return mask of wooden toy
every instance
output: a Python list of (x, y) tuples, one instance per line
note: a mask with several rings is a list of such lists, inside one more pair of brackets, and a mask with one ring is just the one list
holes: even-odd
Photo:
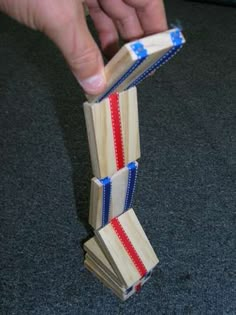
[(111, 220), (109, 224), (95, 232), (95, 237), (92, 238), (84, 244), (84, 248), (87, 253), (85, 260), (85, 266), (97, 276), (103, 283), (114, 291), (121, 299), (125, 300), (135, 292), (139, 291), (140, 287), (145, 283), (150, 276), (152, 271), (157, 264), (158, 260), (132, 208), (127, 211), (127, 212)]
[(95, 236), (83, 245), (86, 252), (84, 264), (86, 268), (94, 274), (121, 299), (125, 300), (140, 290), (142, 286), (149, 278), (154, 268), (158, 263), (158, 259), (131, 206), (135, 188), (138, 164), (136, 161), (140, 156), (139, 124), (136, 86), (178, 52), (185, 41), (180, 29), (176, 28), (165, 32), (140, 39), (125, 45), (105, 67), (105, 73), (108, 83), (107, 89), (104, 93), (95, 96), (87, 95), (88, 102), (84, 102), (84, 109), (93, 173), (95, 177), (91, 180), (90, 207), (89, 222), (95, 230)]
[(93, 178), (91, 181), (90, 206), (89, 217), (89, 222), (91, 226), (95, 229), (97, 229), (108, 224), (111, 219), (121, 214), (125, 211), (131, 208), (135, 187), (138, 169), (138, 162), (131, 162), (125, 167), (115, 173), (112, 177), (108, 177), (101, 179)]
[(114, 93), (99, 103), (90, 103), (86, 102), (84, 105), (84, 110), (92, 165), (93, 173), (97, 178), (102, 178), (113, 175), (117, 171), (124, 167), (129, 163), (137, 160), (140, 156), (139, 122), (138, 118), (137, 95), (136, 86), (130, 89), (121, 93)]
[(91, 95), (87, 95), (88, 102), (100, 102), (112, 93), (127, 90), (134, 86), (136, 86), (140, 83), (154, 71), (171, 59), (179, 50), (185, 42), (182, 32), (177, 28), (164, 32), (153, 35), (128, 43), (124, 45), (105, 67), (105, 74), (108, 84), (106, 91), (96, 96)]

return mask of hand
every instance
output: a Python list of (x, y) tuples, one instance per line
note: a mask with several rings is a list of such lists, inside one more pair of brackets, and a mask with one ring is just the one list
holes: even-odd
[[(73, 73), (87, 94), (99, 94), (105, 89), (106, 85), (104, 74), (104, 68), (101, 53), (90, 33), (85, 20), (82, 0), (0, 0), (0, 9), (14, 18), (32, 28), (44, 32), (58, 46), (68, 63)], [(162, 0), (85, 0), (90, 12), (91, 17), (98, 32), (102, 50), (110, 57), (119, 49), (118, 42), (119, 34), (126, 42), (131, 40), (166, 30), (167, 26), (164, 7)]]

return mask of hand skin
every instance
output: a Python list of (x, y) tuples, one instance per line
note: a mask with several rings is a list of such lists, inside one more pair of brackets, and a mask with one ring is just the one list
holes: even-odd
[(97, 46), (87, 26), (84, 14), (83, 4), (83, 0), (0, 0), (0, 10), (22, 23), (34, 29), (45, 33), (59, 48), (63, 54), (71, 70), (86, 93), (95, 95), (101, 93), (106, 87), (106, 82), (104, 74), (104, 65), (102, 60), (101, 50), (109, 57), (113, 56), (119, 48), (118, 43), (119, 35), (126, 41), (130, 41), (142, 37), (167, 30), (167, 24), (163, 2), (162, 0), (84, 0), (87, 6), (91, 17), (98, 33), (101, 45), (101, 49)]

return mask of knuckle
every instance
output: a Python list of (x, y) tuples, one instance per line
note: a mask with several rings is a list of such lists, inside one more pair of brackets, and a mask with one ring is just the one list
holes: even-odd
[(52, 10), (54, 11), (48, 11), (44, 10), (42, 11), (40, 16), (43, 17), (41, 23), (42, 25), (40, 30), (46, 32), (57, 32), (61, 30), (61, 29), (65, 29), (69, 27), (74, 21), (75, 19), (75, 15), (72, 11), (67, 8), (66, 7), (64, 11), (62, 7), (57, 6)]

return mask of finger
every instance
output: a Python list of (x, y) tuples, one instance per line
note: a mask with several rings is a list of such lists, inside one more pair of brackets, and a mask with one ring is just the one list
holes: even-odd
[(72, 1), (68, 2), (64, 1), (60, 1), (60, 5), (55, 8), (51, 17), (53, 22), (47, 19), (45, 24), (42, 30), (59, 46), (73, 73), (85, 91), (90, 94), (100, 94), (106, 87), (104, 72), (104, 67), (101, 54), (88, 29), (84, 15), (83, 7), (81, 1)]
[(164, 4), (162, 0), (124, 0), (125, 3), (135, 8), (141, 24), (145, 34), (146, 35), (152, 34), (164, 31), (168, 29), (168, 28), (165, 11)]
[(135, 9), (128, 5), (123, 2), (123, 0), (99, 0), (99, 2), (102, 8), (109, 17), (113, 20), (117, 27), (122, 38), (125, 40), (129, 41), (143, 36), (143, 30), (141, 26)]
[(86, 3), (89, 9), (90, 15), (92, 19), (99, 36), (100, 41), (102, 49), (104, 52), (106, 56), (111, 57), (119, 50), (119, 38), (117, 30), (111, 18), (109, 18), (107, 14), (102, 10), (98, 2), (98, 0), (86, 0)]

